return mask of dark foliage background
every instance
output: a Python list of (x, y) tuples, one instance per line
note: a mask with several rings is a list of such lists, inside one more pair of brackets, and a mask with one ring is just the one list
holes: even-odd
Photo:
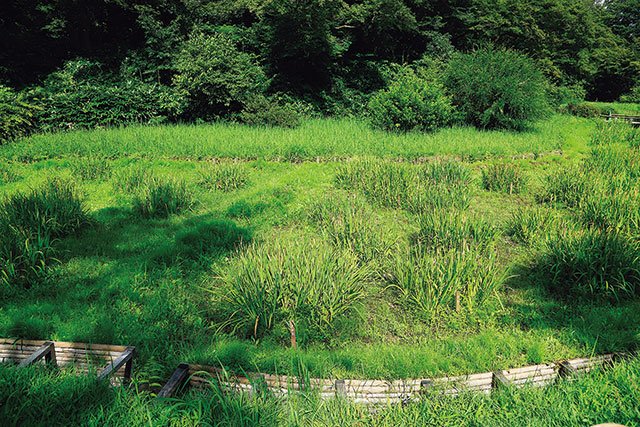
[[(0, 84), (22, 93), (20, 100), (50, 109), (43, 99), (65, 108), (44, 119), (46, 128), (63, 126), (61, 122), (88, 126), (121, 123), (221, 119), (242, 120), (242, 113), (250, 99), (282, 99), (324, 115), (361, 115), (372, 94), (388, 87), (394, 76), (394, 64), (414, 66), (427, 60), (446, 64), (451, 56), (484, 48), (516, 50), (533, 61), (533, 65), (551, 84), (547, 92), (552, 101), (569, 94), (583, 94), (590, 101), (636, 100), (640, 81), (640, 39), (638, 31), (640, 0), (421, 0), (13, 0), (4, 3), (0, 23)], [(74, 117), (71, 104), (93, 97), (93, 93), (111, 94), (116, 101), (100, 104), (109, 109), (100, 122)], [(94, 64), (96, 70), (84, 80), (76, 75), (73, 84), (51, 80), (70, 69), (69, 62)], [(134, 106), (114, 111), (129, 96)], [(263, 102), (268, 111), (267, 117), (275, 107)]]

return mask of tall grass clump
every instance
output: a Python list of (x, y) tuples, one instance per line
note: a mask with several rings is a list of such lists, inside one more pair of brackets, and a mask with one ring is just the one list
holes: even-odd
[(638, 242), (616, 233), (609, 233), (591, 229), (566, 235), (557, 233), (549, 237), (544, 244), (543, 252), (535, 267), (543, 276), (549, 288), (552, 292), (567, 296), (579, 296), (588, 298), (601, 297), (612, 299), (621, 299), (637, 296), (640, 290), (640, 247)]
[(115, 190), (123, 192), (127, 194), (131, 194), (135, 193), (145, 186), (153, 177), (153, 171), (146, 165), (137, 163), (133, 163), (116, 171), (113, 175), (112, 185)]
[(559, 169), (552, 172), (545, 177), (545, 184), (542, 192), (536, 195), (536, 199), (540, 202), (545, 203), (557, 203), (566, 205), (568, 207), (573, 208), (579, 205), (583, 199), (586, 192), (590, 185), (583, 171), (578, 167), (573, 166)]
[(467, 163), (453, 159), (439, 158), (426, 164), (422, 170), (422, 176), (428, 183), (437, 184), (445, 184), (452, 187), (467, 187), (472, 180), (472, 174), (471, 169)]
[(630, 149), (626, 146), (622, 144), (612, 144), (604, 146), (597, 146), (592, 149), (584, 161), (584, 170), (586, 173), (593, 172), (600, 174), (616, 175), (621, 174), (632, 180), (640, 178), (640, 151), (635, 149)]
[(471, 310), (482, 304), (499, 289), (504, 280), (504, 273), (493, 254), (486, 256), (473, 249), (465, 251), (444, 251), (432, 253), (420, 249), (398, 254), (392, 269), (393, 281), (391, 286), (398, 291), (401, 302), (412, 306), (432, 319), (442, 311), (447, 311), (454, 308), (456, 293), (460, 293), (461, 303)]
[(604, 146), (621, 143), (631, 147), (638, 147), (640, 144), (640, 129), (632, 127), (626, 120), (613, 120), (609, 121), (599, 120), (596, 123), (595, 129), (592, 133), (590, 143), (595, 146)]
[(28, 285), (43, 276), (54, 261), (54, 240), (72, 233), (89, 222), (88, 214), (83, 200), (71, 182), (55, 179), (51, 179), (40, 188), (27, 193), (17, 193), (6, 199), (0, 205), (0, 242), (1, 280), (8, 284), (19, 282)]
[(529, 208), (521, 208), (512, 213), (507, 220), (506, 227), (506, 234), (510, 236), (516, 241), (525, 245), (529, 246), (542, 237), (545, 232), (554, 224), (555, 219), (550, 210), (539, 207), (533, 207)]
[(344, 195), (340, 193), (333, 193), (311, 205), (308, 211), (308, 216), (312, 223), (316, 224), (318, 228), (328, 235), (330, 241), (340, 248), (348, 250), (357, 255), (363, 262), (382, 261), (388, 257), (396, 241), (384, 223), (376, 220), (374, 210), (362, 197), (356, 194)]
[(516, 194), (521, 192), (524, 188), (526, 184), (526, 176), (520, 167), (512, 163), (501, 163), (499, 164), (493, 164), (482, 170), (482, 183), (484, 188), (491, 191), (504, 192), (510, 194)]
[(436, 250), (465, 250), (475, 247), (481, 250), (493, 245), (499, 237), (500, 233), (498, 229), (479, 217), (470, 215), (456, 210), (433, 210), (422, 213), (418, 218), (419, 231), (414, 239), (422, 246)]
[(176, 214), (191, 208), (193, 205), (193, 198), (192, 193), (184, 182), (176, 179), (153, 177), (146, 184), (134, 197), (133, 206), (134, 211), (143, 217), (148, 218), (165, 218), (172, 214)]
[(371, 202), (387, 207), (404, 209), (416, 213), (431, 209), (437, 209), (453, 207), (463, 209), (468, 208), (470, 193), (467, 183), (453, 186), (446, 183), (436, 183), (429, 174), (436, 174), (437, 172), (422, 171), (418, 166), (393, 161), (376, 159), (359, 159), (346, 162), (340, 166), (335, 178), (337, 186), (343, 188), (360, 190)]
[(0, 165), (0, 184), (8, 184), (16, 182), (23, 178), (17, 173), (10, 168), (6, 165)]
[(246, 167), (243, 163), (228, 162), (206, 164), (200, 168), (200, 175), (199, 184), (207, 188), (228, 192), (245, 187), (248, 182), (248, 172)]
[(369, 269), (360, 263), (354, 254), (331, 246), (323, 241), (307, 238), (277, 239), (260, 244), (251, 244), (245, 252), (238, 253), (221, 277), (221, 307), (227, 311), (227, 319), (223, 324), (240, 335), (258, 337), (286, 322), (293, 321), (298, 330), (306, 330), (308, 334), (325, 340), (336, 330), (341, 319), (353, 311), (365, 295), (365, 284), (369, 277)]
[(83, 181), (91, 181), (100, 179), (102, 180), (106, 180), (110, 178), (112, 174), (112, 165), (107, 159), (94, 157), (87, 157), (85, 158), (80, 158), (76, 159), (71, 162), (71, 171), (73, 175), (79, 178)]

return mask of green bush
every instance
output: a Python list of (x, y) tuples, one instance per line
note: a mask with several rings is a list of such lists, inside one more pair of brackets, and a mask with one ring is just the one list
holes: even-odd
[(286, 102), (281, 99), (274, 97), (268, 98), (262, 95), (257, 95), (250, 98), (245, 104), (241, 114), (241, 119), (244, 123), (255, 126), (259, 126), (263, 125), (290, 128), (294, 128), (299, 126), (301, 122), (301, 115), (293, 104)]
[(44, 131), (112, 126), (131, 123), (157, 124), (177, 116), (181, 110), (181, 98), (175, 90), (162, 85), (135, 80), (121, 80), (116, 76), (102, 71), (100, 65), (86, 60), (68, 61), (62, 69), (49, 75), (42, 86), (31, 90), (29, 95), (41, 108), (36, 116), (37, 126)]
[(193, 204), (192, 194), (183, 181), (162, 178), (152, 177), (134, 198), (133, 207), (135, 212), (146, 218), (165, 218), (172, 214), (175, 214), (191, 208)]
[(585, 102), (573, 102), (567, 104), (567, 112), (572, 115), (579, 117), (588, 118), (592, 118), (600, 116), (602, 112), (599, 107), (589, 103)]
[(637, 296), (640, 289), (640, 247), (637, 242), (626, 238), (619, 234), (602, 232), (595, 230), (589, 230), (578, 233), (572, 233), (568, 236), (557, 234), (549, 238), (544, 245), (544, 251), (535, 268), (544, 275), (550, 290), (563, 295), (589, 297), (600, 297), (620, 299)]
[(240, 112), (251, 97), (257, 93), (261, 93), (266, 84), (265, 74), (252, 55), (243, 52), (238, 49), (232, 37), (226, 34), (216, 32), (210, 35), (200, 33), (192, 35), (188, 40), (183, 43), (175, 61), (177, 73), (174, 79), (174, 83), (178, 90), (182, 92), (188, 101), (188, 115), (193, 118), (213, 119), (228, 117), (232, 114)]
[(26, 100), (22, 94), (17, 94), (10, 88), (0, 84), (0, 144), (4, 144), (16, 138), (26, 135), (32, 131), (33, 127), (33, 117), (38, 108)]
[(556, 106), (579, 103), (586, 97), (586, 91), (582, 85), (576, 84), (568, 86), (558, 86), (553, 84), (549, 86), (548, 91), (547, 91), (552, 104)]
[(504, 192), (511, 194), (516, 194), (522, 191), (526, 183), (526, 178), (521, 168), (512, 163), (501, 163), (490, 165), (482, 170), (482, 182), (483, 186), (486, 190)]
[(445, 86), (451, 95), (453, 103), (465, 117), (468, 123), (480, 128), (500, 128), (518, 130), (525, 128), (534, 120), (544, 117), (549, 110), (546, 92), (547, 82), (532, 60), (520, 53), (510, 50), (487, 48), (466, 54), (462, 53), (454, 54), (445, 72)]
[(322, 241), (305, 238), (267, 240), (263, 246), (252, 245), (245, 251), (239, 253), (222, 276), (221, 306), (228, 311), (228, 319), (223, 325), (243, 336), (261, 337), (267, 331), (291, 319), (299, 329), (313, 330), (322, 338), (327, 339), (337, 327), (337, 322), (352, 312), (365, 295), (365, 284), (370, 274), (367, 267), (361, 265), (352, 253), (330, 246)]
[(28, 286), (43, 276), (55, 259), (54, 240), (73, 233), (89, 221), (84, 201), (70, 182), (54, 179), (49, 181), (40, 188), (29, 193), (16, 193), (4, 201), (0, 206), (0, 280), (7, 284), (20, 283)]
[(630, 91), (630, 92), (620, 97), (620, 102), (627, 103), (640, 103), (640, 83), (637, 83)]
[(382, 90), (373, 95), (367, 106), (369, 116), (374, 127), (389, 131), (403, 131), (418, 130), (430, 132), (448, 124), (452, 121), (453, 109), (450, 99), (445, 94), (441, 83), (433, 76), (429, 76), (426, 71), (415, 71), (406, 67), (390, 84), (388, 88)]
[(245, 187), (248, 182), (248, 173), (247, 168), (243, 163), (231, 162), (222, 162), (215, 164), (205, 164), (200, 169), (200, 175), (199, 184), (207, 188), (228, 192)]

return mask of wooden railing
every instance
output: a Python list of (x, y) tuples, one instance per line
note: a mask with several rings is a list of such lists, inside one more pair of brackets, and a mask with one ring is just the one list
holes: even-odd
[(128, 347), (112, 345), (49, 341), (13, 339), (0, 339), (0, 362), (16, 363), (20, 368), (37, 363), (42, 362), (61, 367), (69, 366), (88, 372), (96, 372), (99, 379), (108, 379), (113, 383), (125, 384), (130, 380), (133, 361), (135, 354), (135, 347)]
[(613, 114), (602, 114), (601, 117), (607, 119), (605, 120), (613, 121), (617, 120), (626, 121), (630, 124), (634, 126), (640, 126), (640, 116), (629, 115)]

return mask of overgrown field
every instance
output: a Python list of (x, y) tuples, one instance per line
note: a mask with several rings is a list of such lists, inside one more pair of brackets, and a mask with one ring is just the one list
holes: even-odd
[[(420, 134), (392, 135), (370, 131), (353, 121), (309, 121), (298, 130), (261, 129), (231, 125), (129, 128), (37, 136), (0, 148), (3, 201), (0, 210), (2, 269), (0, 336), (133, 345), (138, 348), (138, 376), (151, 382), (166, 378), (180, 361), (223, 365), (234, 371), (251, 370), (333, 377), (402, 378), (488, 371), (581, 355), (635, 349), (640, 338), (640, 248), (638, 229), (640, 222), (640, 134), (627, 126), (557, 115), (530, 131), (518, 134), (452, 129), (426, 136)], [(297, 348), (290, 348), (290, 326), (296, 328)]]

